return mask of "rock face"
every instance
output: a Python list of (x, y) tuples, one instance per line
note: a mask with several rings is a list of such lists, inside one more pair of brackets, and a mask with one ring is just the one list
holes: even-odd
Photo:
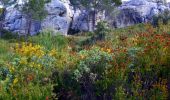
[[(20, 11), (19, 11), (13, 7), (8, 7), (10, 8), (7, 8), (4, 24), (4, 29), (9, 30), (9, 31), (18, 33), (25, 34), (27, 30), (27, 22), (23, 15), (22, 15)], [(38, 33), (41, 28), (41, 23), (37, 21), (33, 21), (31, 27), (31, 31), (30, 31), (31, 33), (29, 34), (33, 35), (37, 33)]]
[[(89, 12), (84, 10), (82, 11), (81, 11), (78, 9), (77, 9), (74, 11), (72, 23), (70, 29), (71, 30), (72, 30), (74, 34), (74, 32), (85, 31), (89, 31), (90, 23), (91, 23), (89, 19), (88, 18)], [(98, 12), (99, 13), (96, 13), (95, 19), (96, 21), (96, 25), (97, 23), (98, 22), (105, 19), (105, 14), (102, 12)], [(70, 33), (72, 33), (71, 31)]]
[(69, 0), (51, 0), (51, 2), (46, 5), (46, 8), (48, 12), (48, 16), (46, 18), (42, 23), (42, 28), (45, 29), (52, 29), (52, 30), (60, 32), (64, 34), (64, 36), (65, 34), (66, 36), (69, 29), (71, 21), (72, 23), (73, 12), (72, 14), (72, 9), (73, 9), (71, 5), (70, 7), (70, 3)]
[(153, 17), (153, 16), (157, 16), (158, 14), (163, 13), (163, 12), (165, 9), (169, 9), (169, 7), (165, 7), (167, 6), (163, 5), (163, 3), (159, 3), (155, 2), (157, 0), (132, 0), (130, 1), (125, 3), (121, 5), (118, 9), (119, 13), (116, 18), (117, 19), (112, 22), (113, 23), (113, 27), (119, 28), (120, 27), (124, 27), (136, 24), (136, 23), (140, 23), (151, 22)]
[[(34, 21), (31, 26), (31, 35), (33, 35), (42, 30), (47, 29), (51, 29), (55, 31), (55, 32), (59, 32), (65, 35), (67, 35), (69, 30), (69, 32), (71, 32), (88, 31), (89, 29), (88, 12), (84, 10), (83, 11), (79, 9), (75, 9), (73, 5), (72, 6), (69, 0), (51, 0), (51, 2), (47, 4), (46, 5), (46, 10), (48, 11), (48, 15), (42, 22)], [(110, 24), (113, 27), (119, 28), (120, 27), (124, 27), (138, 23), (140, 23), (152, 21), (152, 16), (157, 15), (162, 12), (166, 9), (170, 9), (169, 8), (168, 6), (164, 6), (162, 3), (158, 3), (153, 0), (132, 0), (127, 2), (126, 2), (119, 7), (117, 9), (118, 13), (114, 18), (109, 16), (104, 15), (103, 13), (96, 16), (96, 19), (100, 21), (101, 20), (105, 18)], [(27, 25), (26, 20), (22, 14), (16, 9), (12, 6), (7, 8), (7, 12), (5, 18), (4, 25), (4, 29), (14, 32), (24, 33), (27, 28)]]
[[(71, 21), (72, 21), (73, 14), (72, 11), (72, 7), (70, 6), (70, 2), (67, 0), (51, 0), (51, 2), (47, 4), (46, 5), (46, 10), (48, 11), (48, 15), (47, 16), (42, 22), (34, 21), (33, 22), (31, 26), (31, 33), (29, 34), (33, 35), (39, 32), (39, 31), (47, 29), (62, 33), (64, 35), (66, 35), (69, 29)], [(27, 26), (26, 20), (22, 14), (17, 9), (12, 6), (7, 8), (7, 12), (5, 18), (4, 29), (6, 29), (13, 32), (24, 33), (28, 29)]]
[[(109, 22), (111, 27), (117, 28), (124, 27), (132, 25), (139, 23), (151, 22), (154, 15), (155, 16), (156, 16), (161, 13), (166, 9), (169, 9), (169, 7), (164, 5), (164, 2), (157, 2), (157, 0), (131, 0), (126, 2), (125, 2), (120, 6), (115, 10), (117, 11), (111, 12), (114, 14), (107, 16), (108, 15), (99, 14), (96, 16), (96, 20), (100, 20), (99, 21), (104, 18), (105, 18), (105, 20)], [(88, 19), (88, 12), (86, 11), (82, 11), (84, 12), (75, 13), (74, 16), (73, 23), (71, 29), (77, 31), (87, 31), (88, 29), (88, 22), (89, 24), (87, 17)]]

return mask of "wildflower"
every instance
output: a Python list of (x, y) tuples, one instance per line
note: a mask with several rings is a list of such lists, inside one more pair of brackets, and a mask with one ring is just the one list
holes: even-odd
[(13, 66), (10, 64), (6, 64), (6, 66), (8, 66), (10, 72), (14, 72), (15, 69), (14, 66)]
[(137, 46), (138, 40), (137, 38), (131, 38), (131, 39), (135, 46), (136, 44)]
[(81, 59), (84, 59), (86, 57), (84, 55), (80, 55)]
[(56, 56), (57, 52), (55, 49), (53, 49), (49, 52), (49, 56)]
[(34, 78), (34, 76), (33, 75), (29, 75), (28, 74), (27, 79), (28, 82), (33, 80)]
[(18, 82), (18, 78), (15, 78), (13, 82), (13, 84), (16, 84)]
[(107, 52), (110, 53), (111, 53), (111, 49), (107, 49)]
[(14, 72), (14, 70), (15, 70), (13, 66), (12, 65), (9, 69), (10, 72)]
[(20, 63), (21, 64), (26, 65), (27, 63), (27, 59), (25, 58), (21, 58)]
[(104, 51), (104, 48), (101, 48), (101, 51)]
[(26, 43), (22, 43), (21, 47), (17, 46), (19, 45), (17, 43), (15, 47), (15, 52), (23, 56), (31, 57), (34, 56), (38, 56), (36, 57), (41, 58), (43, 56), (44, 56), (45, 53), (44, 53), (43, 49), (44, 48), (39, 45), (34, 45), (31, 43), (30, 43), (27, 45)]
[(37, 64), (38, 69), (41, 69), (42, 67), (42, 65), (41, 64)]
[(50, 97), (46, 96), (46, 100), (49, 100), (49, 98)]
[(34, 61), (33, 63), (32, 61), (29, 65), (30, 67), (34, 67), (35, 65)]

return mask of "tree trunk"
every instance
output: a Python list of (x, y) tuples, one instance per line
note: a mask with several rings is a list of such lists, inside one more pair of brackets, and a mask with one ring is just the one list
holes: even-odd
[(30, 34), (31, 26), (32, 21), (30, 20), (32, 20), (30, 16), (26, 15), (25, 19), (26, 17), (26, 33), (24, 34), (29, 35)]
[(96, 22), (96, 10), (93, 10), (92, 13), (92, 25), (93, 27), (92, 26), (93, 32), (95, 30)]
[(0, 38), (2, 35), (2, 31), (3, 29), (5, 16), (6, 10), (5, 8), (2, 8), (2, 14), (0, 16)]
[(94, 10), (90, 10), (89, 13), (88, 22), (89, 20), (89, 31), (92, 32), (94, 31), (96, 22), (96, 11)]
[(33, 20), (29, 19), (28, 24), (28, 28), (27, 35), (30, 35), (31, 33), (31, 27), (32, 21)]
[(22, 35), (25, 37), (25, 41), (27, 41), (27, 36), (30, 35), (31, 31), (32, 18), (28, 16), (26, 17), (25, 17), (27, 22), (26, 23), (25, 33)]

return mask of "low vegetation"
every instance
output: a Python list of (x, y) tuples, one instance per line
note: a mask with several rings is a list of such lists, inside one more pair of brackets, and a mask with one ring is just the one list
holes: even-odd
[(149, 24), (140, 24), (121, 29), (109, 30), (104, 23), (99, 23), (96, 31), (88, 36), (84, 35), (76, 36), (67, 36), (67, 37), (60, 35), (52, 36), (50, 32), (45, 32), (33, 37), (28, 37), (27, 41), (22, 41), (25, 39), (11, 38), (0, 39), (0, 99), (5, 100), (48, 100), (52, 99), (67, 100), (88, 100), (86, 99), (95, 100), (111, 100), (113, 99), (118, 100), (149, 99), (164, 100), (169, 98), (170, 76), (170, 25), (164, 25), (162, 24), (158, 27), (153, 27)]

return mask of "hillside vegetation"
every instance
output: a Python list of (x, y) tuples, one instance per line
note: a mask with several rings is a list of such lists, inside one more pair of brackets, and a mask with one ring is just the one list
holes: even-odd
[(120, 29), (110, 30), (104, 22), (102, 22), (97, 25), (97, 29), (95, 32), (81, 33), (76, 36), (65, 36), (59, 35), (53, 36), (51, 31), (41, 33), (37, 36), (23, 37), (14, 36), (9, 33), (5, 33), (0, 40), (0, 100), (48, 100), (52, 99), (67, 100), (113, 100), (111, 99), (120, 100), (146, 100), (150, 99), (157, 100), (165, 100), (170, 98), (170, 46), (170, 25), (165, 25), (159, 24), (159, 26), (155, 28), (148, 24), (140, 24)]

